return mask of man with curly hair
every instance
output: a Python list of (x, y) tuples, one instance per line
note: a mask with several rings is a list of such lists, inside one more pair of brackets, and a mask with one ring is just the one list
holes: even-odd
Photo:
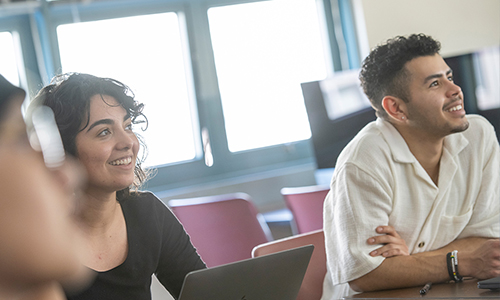
[(331, 189), (324, 204), (324, 225), (328, 270), (324, 285), (323, 300), (337, 299), (358, 292), (418, 286), (431, 282), (461, 281), (463, 276), (484, 279), (500, 276), (500, 149), (493, 127), (483, 116), (465, 114), (463, 93), (453, 80), (453, 72), (439, 54), (440, 43), (422, 33), (406, 37), (398, 36), (375, 48), (364, 61), (360, 76), (363, 88), (379, 117), (360, 131), (339, 156), (331, 184)]

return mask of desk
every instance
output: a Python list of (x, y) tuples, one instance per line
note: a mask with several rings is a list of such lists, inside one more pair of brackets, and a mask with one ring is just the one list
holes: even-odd
[(428, 299), (426, 300), (435, 299), (500, 299), (500, 291), (494, 291), (486, 289), (477, 289), (477, 279), (470, 279), (460, 283), (451, 283), (433, 284), (432, 287), (426, 295), (421, 296), (419, 292), (422, 287), (416, 287), (401, 289), (372, 292), (363, 293), (344, 298), (345, 299)]

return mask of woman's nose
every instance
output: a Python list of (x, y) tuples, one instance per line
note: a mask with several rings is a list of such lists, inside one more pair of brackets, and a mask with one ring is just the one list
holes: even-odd
[(126, 150), (127, 150), (133, 147), (134, 143), (138, 142), (137, 141), (137, 138), (133, 132), (125, 130), (121, 130), (117, 135), (117, 143), (116, 147), (121, 150), (125, 149)]

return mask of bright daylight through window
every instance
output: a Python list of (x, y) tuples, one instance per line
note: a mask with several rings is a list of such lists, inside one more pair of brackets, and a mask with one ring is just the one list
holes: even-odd
[(199, 136), (194, 130), (198, 128), (192, 89), (190, 68), (186, 67), (186, 60), (189, 56), (185, 49), (180, 32), (178, 16), (174, 13), (160, 14), (60, 25), (57, 30), (63, 72), (81, 72), (103, 77), (111, 77), (128, 85), (135, 94), (138, 101), (145, 104), (144, 112), (149, 122), (149, 128), (143, 132), (136, 126), (134, 130), (144, 137), (149, 151), (145, 166), (155, 166), (194, 159), (197, 153)]
[(0, 47), (1, 51), (0, 60), (0, 73), (8, 80), (13, 84), (17, 86), (20, 86), (19, 79), (18, 68), (17, 63), (15, 46), (13, 37), (10, 32), (0, 32)]
[(210, 8), (208, 12), (211, 37), (214, 50), (217, 75), (220, 90), (229, 149), (234, 152), (307, 139), (311, 135), (302, 95), (300, 83), (326, 78), (327, 70), (315, 0), (275, 0)]

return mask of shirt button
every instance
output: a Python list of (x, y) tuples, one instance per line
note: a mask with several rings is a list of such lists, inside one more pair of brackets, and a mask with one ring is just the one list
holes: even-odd
[(420, 248), (424, 247), (425, 243), (426, 242), (420, 242), (418, 245), (419, 249)]

